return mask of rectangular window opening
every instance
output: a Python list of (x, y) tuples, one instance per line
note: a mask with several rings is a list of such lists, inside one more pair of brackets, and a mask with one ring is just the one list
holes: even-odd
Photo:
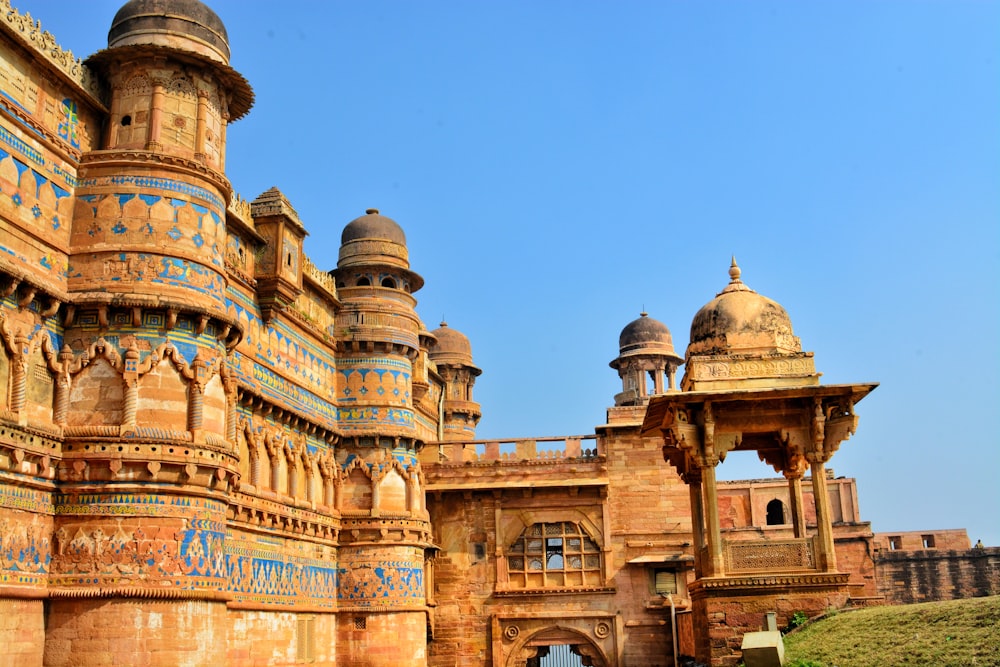
[(675, 570), (661, 569), (654, 570), (654, 590), (656, 594), (665, 597), (669, 595), (677, 595), (677, 574)]
[(922, 535), (922, 540), (923, 548), (928, 549), (935, 548), (935, 540), (933, 535)]

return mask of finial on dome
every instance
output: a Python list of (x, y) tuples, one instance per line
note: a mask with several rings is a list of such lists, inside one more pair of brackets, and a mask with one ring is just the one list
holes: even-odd
[(439, 326), (442, 327), (446, 327), (448, 326), (446, 321), (443, 318)]
[(364, 212), (369, 215), (377, 215), (380, 213), (379, 209), (375, 208), (369, 208)]
[(733, 254), (729, 271), (730, 281), (717, 296), (736, 291), (747, 291), (752, 292), (754, 291), (741, 281), (741, 270), (737, 263)]
[(644, 309), (641, 313), (640, 311), (640, 317), (644, 317), (642, 318), (648, 317), (648, 311), (647, 313)]

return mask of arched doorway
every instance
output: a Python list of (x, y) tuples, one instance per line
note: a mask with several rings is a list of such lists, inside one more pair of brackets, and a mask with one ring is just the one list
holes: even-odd
[(607, 660), (600, 648), (587, 636), (577, 631), (557, 626), (543, 630), (534, 634), (512, 651), (506, 667), (609, 667)]

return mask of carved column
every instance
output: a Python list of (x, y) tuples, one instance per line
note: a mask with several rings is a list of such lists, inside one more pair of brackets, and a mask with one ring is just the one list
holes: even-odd
[(333, 506), (339, 513), (342, 509), (343, 501), (343, 485), (344, 481), (342, 476), (342, 472), (335, 460), (331, 465), (332, 467), (332, 474), (331, 472), (333, 491)]
[(237, 384), (230, 371), (226, 359), (219, 365), (226, 399), (226, 439), (235, 449), (237, 439), (238, 417), (236, 409), (238, 397), (238, 389)]
[[(306, 487), (306, 500), (311, 503), (315, 502), (314, 477), (314, 470), (315, 456), (309, 456), (303, 452), (302, 461), (304, 468)], [(301, 445), (305, 448), (305, 442)]]
[(275, 436), (268, 436), (265, 442), (271, 468), (270, 473), (270, 487), (276, 494), (280, 488), (280, 471), (279, 460), (281, 452), (281, 447)]
[(723, 548), (720, 525), (715, 467), (718, 462), (717, 458), (715, 461), (707, 461), (701, 472), (706, 525), (707, 549), (707, 567), (705, 571), (705, 576), (724, 576), (725, 570), (723, 555)]
[(830, 572), (836, 571), (836, 558), (832, 531), (831, 512), (826, 480), (825, 466), (823, 460), (812, 460), (811, 468), (813, 492), (817, 518), (818, 539), (817, 568), (823, 571)]
[(371, 497), (372, 508), (371, 509), (371, 516), (374, 517), (380, 516), (380, 492), (381, 470), (380, 464), (372, 464), (371, 471), (371, 488), (372, 492)]
[(147, 129), (147, 136), (146, 149), (155, 151), (160, 149), (161, 145), (160, 139), (161, 131), (164, 94), (164, 80), (158, 76), (153, 79), (153, 89), (150, 107), (149, 125)]
[(66, 419), (69, 406), (69, 400), (71, 385), (70, 368), (74, 360), (74, 355), (68, 345), (64, 345), (59, 355), (60, 369), (56, 376), (55, 383), (54, 397), (53, 420), (55, 424), (62, 426), (66, 425)]
[(139, 352), (134, 340), (131, 345), (126, 351), (122, 379), (124, 386), (122, 428), (128, 431), (134, 431), (136, 424), (138, 400), (138, 382), (139, 374), (138, 370)]
[(250, 482), (256, 489), (260, 490), (260, 452), (259, 448), (261, 443), (258, 438), (252, 436), (246, 432), (244, 436), (246, 440), (249, 458), (249, 464)]
[(208, 91), (199, 89), (197, 93), (198, 100), (196, 126), (195, 155), (196, 159), (204, 159), (205, 155), (205, 143), (208, 108)]
[(286, 462), (287, 484), (287, 494), (293, 498), (298, 497), (298, 477), (299, 451), (292, 449), (291, 444), (286, 442), (285, 446), (283, 450), (285, 455)]
[(821, 398), (814, 398), (813, 415), (811, 425), (811, 446), (806, 456), (810, 463), (817, 522), (817, 566), (821, 571), (832, 572), (836, 571), (836, 560), (832, 530), (832, 517), (826, 481), (825, 464), (832, 452), (827, 452), (825, 447), (826, 433), (826, 418)]
[(10, 407), (12, 412), (19, 414), (24, 410), (26, 399), (27, 370), (28, 360), (28, 341), (22, 331), (18, 330), (14, 338), (14, 353), (11, 363), (12, 382)]
[(660, 394), (664, 393), (664, 377), (665, 365), (662, 363), (656, 363), (654, 369), (651, 374), (652, 374), (654, 386), (654, 394)]
[(794, 537), (803, 539), (806, 535), (806, 525), (804, 513), (803, 498), (801, 481), (803, 474), (803, 469), (797, 465), (795, 469), (785, 470), (783, 473), (787, 480), (789, 485), (789, 494), (790, 502), (791, 522), (793, 526)]
[(203, 397), (204, 387), (207, 380), (207, 366), (199, 350), (192, 362), (192, 377), (189, 389), (189, 399), (188, 428), (198, 441), (197, 434), (203, 428)]
[(704, 565), (702, 557), (705, 549), (704, 514), (704, 505), (702, 499), (701, 473), (698, 469), (693, 469), (683, 475), (683, 480), (688, 484), (691, 509), (693, 539), (695, 559), (695, 570), (701, 577), (704, 571)]

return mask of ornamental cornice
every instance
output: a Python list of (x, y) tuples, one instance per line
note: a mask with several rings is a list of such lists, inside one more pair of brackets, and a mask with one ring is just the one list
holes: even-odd
[(96, 74), (69, 50), (60, 47), (52, 34), (42, 29), (41, 22), (35, 19), (27, 11), (23, 14), (12, 6), (10, 0), (0, 0), (0, 25), (26, 47), (38, 54), (69, 82), (81, 89), (102, 106), (103, 93), (100, 81)]
[(233, 595), (223, 590), (207, 590), (172, 588), (150, 588), (135, 586), (106, 586), (86, 587), (75, 582), (69, 587), (61, 587), (57, 584), (52, 585), (47, 589), (49, 598), (126, 598), (179, 599), (191, 599), (227, 602), (232, 599)]
[(109, 167), (134, 166), (137, 162), (152, 163), (164, 169), (201, 178), (207, 180), (221, 192), (224, 200), (230, 200), (233, 186), (223, 173), (210, 168), (198, 161), (180, 156), (149, 151), (121, 150), (96, 150), (83, 154), (80, 160), (78, 177), (80, 181), (79, 187), (87, 187), (87, 169), (94, 167)]

